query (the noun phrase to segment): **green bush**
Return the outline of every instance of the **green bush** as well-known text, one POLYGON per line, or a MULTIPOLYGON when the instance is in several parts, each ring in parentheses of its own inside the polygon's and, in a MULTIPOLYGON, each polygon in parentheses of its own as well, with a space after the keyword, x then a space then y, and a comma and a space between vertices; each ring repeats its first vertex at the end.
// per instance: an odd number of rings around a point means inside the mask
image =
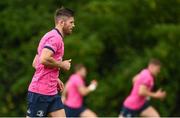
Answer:
MULTIPOLYGON (((180 104, 179 97, 180 99, 179 93, 180 89, 178 85, 179 82, 180 70, 178 66, 180 58, 178 51, 180 46, 180 18, 179 14, 180 8, 180 4, 179 0, 165 0, 161 1, 153 0, 135 0, 131 1, 125 0, 113 0, 109 1, 95 0, 88 1, 84 0, 78 1, 65 1, 39 0, 35 1, 29 0, 25 1, 21 0, 0 0, 0 22, 1 30, 0 34, 1 38, 0 55, 0 71, 1 75, 0 86, 0 116, 25 116, 26 112, 26 99, 27 89, 32 77, 34 70, 31 65, 33 59, 37 51, 37 46, 39 41, 43 34, 50 30, 54 27, 53 19, 53 15, 56 8, 62 6, 68 7, 74 9, 76 12, 75 21, 76 26, 74 33, 70 36, 65 38, 65 59, 71 58, 73 64, 78 63, 84 63, 88 68, 89 73, 87 78, 87 82, 95 78, 99 81, 99 85, 97 91, 89 95, 85 100, 85 104, 98 114, 100 116, 118 116, 123 101, 130 91, 131 87, 131 78, 138 72, 145 67, 149 59, 153 57, 159 58, 163 63, 162 72, 158 77, 156 86, 165 89, 168 93, 167 99, 163 102, 152 100, 152 105, 156 107, 162 116, 180 116, 180 112, 178 106, 180 104)), ((61 77, 64 82, 67 80, 72 71, 68 72, 62 72, 61 77)))

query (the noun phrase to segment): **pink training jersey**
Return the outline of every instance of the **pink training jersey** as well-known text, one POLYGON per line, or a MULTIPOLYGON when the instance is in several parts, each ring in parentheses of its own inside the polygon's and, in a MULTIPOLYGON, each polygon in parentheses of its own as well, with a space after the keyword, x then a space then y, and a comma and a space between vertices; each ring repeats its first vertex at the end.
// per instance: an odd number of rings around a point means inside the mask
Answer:
POLYGON ((67 97, 65 101, 65 105, 69 106, 67 107, 76 108, 80 108, 83 104, 83 96, 79 93, 78 88, 78 87, 83 86, 85 86, 85 84, 84 80, 81 76, 77 74, 73 74, 73 76, 72 74, 67 82, 66 87, 67 93, 67 97))
POLYGON ((140 96, 138 93, 138 91, 141 85, 143 85, 147 86, 147 87, 150 91, 153 88, 154 84, 154 78, 148 69, 145 69, 141 71, 138 76, 139 77, 135 82, 133 86, 133 88, 130 94, 126 99, 124 103, 124 106, 128 108, 133 110, 137 110, 141 108, 143 106, 147 99, 148 98, 144 96, 140 96))
POLYGON ((37 59, 35 63, 35 67, 36 69, 34 75, 30 84, 29 87, 28 91, 45 95, 54 95, 58 93, 57 87, 58 81, 57 81, 59 77, 59 72, 58 68, 49 68, 41 64, 39 60, 40 60, 40 56, 42 52, 43 49, 46 48, 52 51, 53 53, 53 58, 57 61, 61 61, 63 57, 64 53, 64 46, 63 39, 60 33, 57 29, 54 29, 44 35, 40 41, 38 48, 38 54, 37 59))

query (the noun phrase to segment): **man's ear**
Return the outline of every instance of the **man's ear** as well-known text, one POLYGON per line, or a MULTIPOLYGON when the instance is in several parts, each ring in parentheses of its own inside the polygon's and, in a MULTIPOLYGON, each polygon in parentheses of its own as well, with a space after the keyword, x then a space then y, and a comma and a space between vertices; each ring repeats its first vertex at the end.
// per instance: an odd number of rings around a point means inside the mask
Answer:
POLYGON ((65 23, 63 20, 59 20, 58 23, 63 27, 65 23))

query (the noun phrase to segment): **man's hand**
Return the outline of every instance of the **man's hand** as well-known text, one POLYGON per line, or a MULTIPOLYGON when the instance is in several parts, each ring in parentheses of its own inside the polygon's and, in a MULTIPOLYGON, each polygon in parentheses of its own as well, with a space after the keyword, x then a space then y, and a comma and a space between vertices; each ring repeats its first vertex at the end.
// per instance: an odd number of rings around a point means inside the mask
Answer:
POLYGON ((64 86, 63 82, 59 79, 58 80, 58 88, 60 92, 63 92, 64 88, 64 86))
POLYGON ((90 91, 94 91, 97 87, 98 82, 96 80, 92 80, 90 86, 89 84, 88 88, 90 91))
POLYGON ((156 91, 154 96, 159 99, 162 100, 166 97, 166 92, 164 91, 161 90, 163 89, 159 89, 157 92, 156 91))
POLYGON ((68 60, 67 60, 60 62, 60 68, 61 68, 67 71, 70 69, 71 65, 71 59, 70 59, 68 60))

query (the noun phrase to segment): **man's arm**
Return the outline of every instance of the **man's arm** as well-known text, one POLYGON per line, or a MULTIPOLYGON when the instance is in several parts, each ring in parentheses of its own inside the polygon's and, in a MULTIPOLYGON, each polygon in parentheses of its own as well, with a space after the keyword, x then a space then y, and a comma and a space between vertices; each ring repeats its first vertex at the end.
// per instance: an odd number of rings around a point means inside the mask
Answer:
POLYGON ((38 55, 36 54, 33 61, 32 66, 34 68, 35 68, 37 60, 38 55))
POLYGON ((78 87, 78 90, 81 95, 84 96, 88 95, 88 94, 96 89, 97 85, 97 81, 94 80, 90 82, 92 83, 87 87, 83 85, 78 87))
POLYGON ((46 48, 45 47, 42 51, 40 58, 40 63, 48 67, 53 68, 62 68, 66 70, 69 70, 70 68, 70 62, 71 60, 60 61, 56 61, 52 56, 53 56, 53 51, 50 50, 46 48))
POLYGON ((53 51, 50 50, 46 48, 45 47, 42 51, 40 58, 40 63, 48 67, 53 68, 60 68, 60 62, 56 61, 52 56, 53 56, 53 51))
POLYGON ((61 99, 63 103, 64 103, 66 99, 67 91, 66 87, 65 87, 62 93, 62 95, 61 99))
POLYGON ((161 99, 165 98, 166 94, 166 92, 165 92, 160 89, 158 91, 154 92, 152 92, 149 90, 148 89, 146 86, 147 85, 141 85, 139 89, 139 95, 149 97, 158 98, 156 99, 161 99))
POLYGON ((138 74, 134 76, 132 80, 133 85, 138 78, 139 78, 139 74, 138 74))
POLYGON ((79 86, 81 87, 78 87, 78 90, 81 95, 84 96, 88 95, 91 91, 88 87, 83 86, 79 86))

